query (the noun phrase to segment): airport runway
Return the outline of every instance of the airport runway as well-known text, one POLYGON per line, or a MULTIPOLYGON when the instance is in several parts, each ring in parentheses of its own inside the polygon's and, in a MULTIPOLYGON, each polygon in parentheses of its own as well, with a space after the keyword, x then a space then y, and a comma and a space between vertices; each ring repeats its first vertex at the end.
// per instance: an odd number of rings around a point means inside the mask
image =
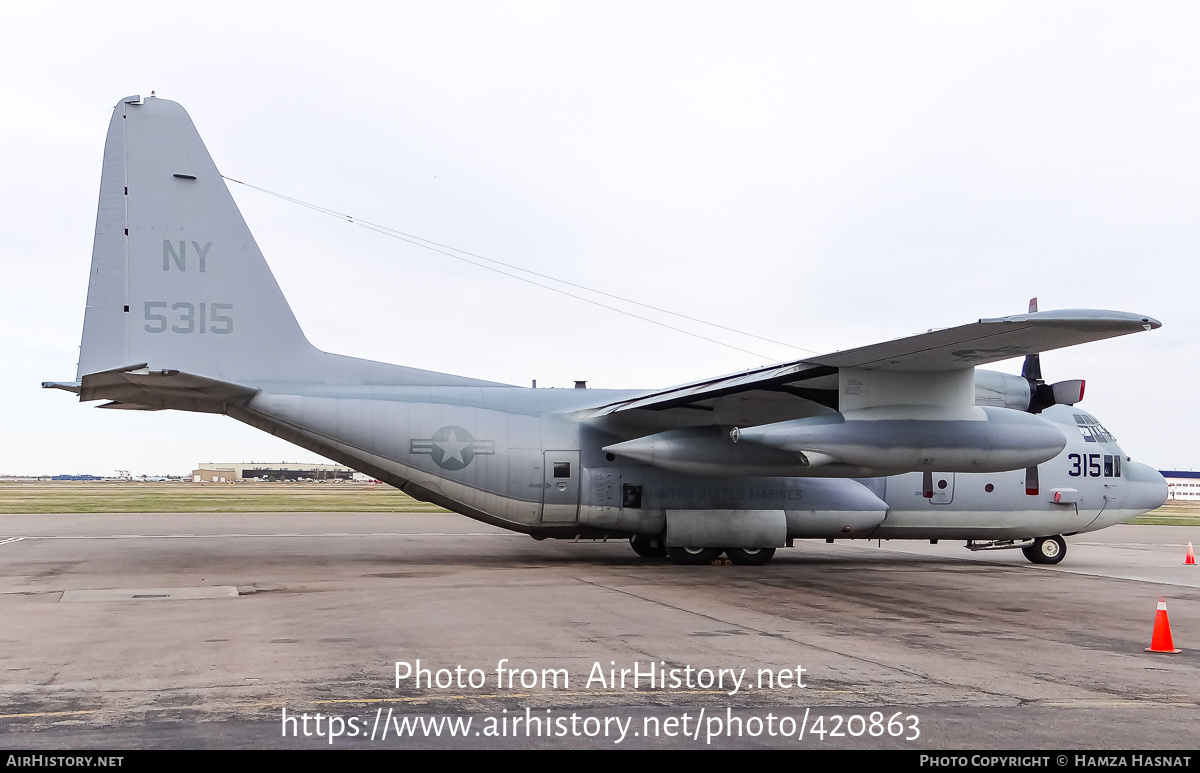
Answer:
POLYGON ((765 567, 685 567, 637 558, 625 543, 538 542, 451 515, 329 514, 0 515, 0 747, 40 749, 385 747, 602 748, 1194 749, 1200 720, 1200 566, 1183 566, 1185 542, 1200 544, 1200 528, 1126 525, 1069 539, 1068 557, 1059 567, 1033 566, 1016 551, 969 554, 960 543, 799 543, 765 567), (1158 597, 1166 597, 1177 655, 1147 654, 1158 597), (396 664, 418 661, 446 686, 396 682, 396 664), (650 669, 678 678, 679 684, 646 684, 650 669))

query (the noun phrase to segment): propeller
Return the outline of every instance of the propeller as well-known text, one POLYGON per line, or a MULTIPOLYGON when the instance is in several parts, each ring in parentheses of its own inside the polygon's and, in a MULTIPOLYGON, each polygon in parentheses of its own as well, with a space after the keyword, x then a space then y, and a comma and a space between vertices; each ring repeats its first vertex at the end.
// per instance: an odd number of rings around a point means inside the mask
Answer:
MULTIPOLYGON (((1028 412, 1037 414, 1049 407, 1057 404, 1074 405, 1083 399, 1085 387, 1085 380, 1077 379, 1047 384, 1042 376, 1039 352, 1026 355, 1020 376, 1029 383, 1031 392, 1028 412)), ((1026 468, 1026 495, 1038 495, 1040 487, 1037 466, 1026 468)), ((1032 314, 1037 312, 1037 297, 1030 298, 1028 311, 1032 314)))
MULTIPOLYGON (((1042 376, 1039 352, 1026 355, 1020 375, 1029 382, 1031 390, 1028 412, 1036 414, 1055 404, 1074 405, 1083 399, 1085 382, 1082 378, 1047 384, 1042 376)), ((1029 313, 1037 312, 1037 297, 1029 300, 1029 313)))

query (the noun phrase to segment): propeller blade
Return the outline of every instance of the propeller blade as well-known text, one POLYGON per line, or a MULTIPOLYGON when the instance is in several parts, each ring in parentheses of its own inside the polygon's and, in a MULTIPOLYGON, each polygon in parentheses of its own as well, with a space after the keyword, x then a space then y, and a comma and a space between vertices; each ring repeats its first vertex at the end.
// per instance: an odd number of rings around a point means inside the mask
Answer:
MULTIPOLYGON (((1040 363, 1040 356, 1037 352, 1026 356, 1021 375, 1026 379, 1040 382, 1042 378, 1040 363)), ((1028 313, 1036 313, 1038 310, 1038 302, 1036 297, 1030 299, 1028 307, 1028 313)))
POLYGON ((1042 381, 1042 374, 1040 364, 1040 355, 1036 353, 1026 355, 1021 374, 1023 378, 1033 381, 1042 381))
MULTIPOLYGON (((1039 353, 1034 353, 1026 355, 1020 375, 1029 382, 1031 392, 1028 412, 1037 414, 1054 405, 1074 405, 1083 399, 1085 382, 1079 379, 1064 381, 1049 385, 1043 379, 1039 353)), ((1029 313, 1037 312, 1037 297, 1029 300, 1029 313)), ((1036 471, 1034 471, 1034 487, 1036 490, 1036 471)))

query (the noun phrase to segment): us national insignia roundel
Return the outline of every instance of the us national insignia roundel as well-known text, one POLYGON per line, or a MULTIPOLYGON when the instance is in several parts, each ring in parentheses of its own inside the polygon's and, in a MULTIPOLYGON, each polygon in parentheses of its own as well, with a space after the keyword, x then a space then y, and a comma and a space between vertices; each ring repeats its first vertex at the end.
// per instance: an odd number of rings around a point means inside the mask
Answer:
POLYGON ((429 454, 438 466, 449 471, 455 471, 463 469, 471 463, 476 455, 494 455, 494 440, 477 440, 464 428, 457 426, 447 426, 436 431, 429 439, 410 439, 410 454, 429 454))

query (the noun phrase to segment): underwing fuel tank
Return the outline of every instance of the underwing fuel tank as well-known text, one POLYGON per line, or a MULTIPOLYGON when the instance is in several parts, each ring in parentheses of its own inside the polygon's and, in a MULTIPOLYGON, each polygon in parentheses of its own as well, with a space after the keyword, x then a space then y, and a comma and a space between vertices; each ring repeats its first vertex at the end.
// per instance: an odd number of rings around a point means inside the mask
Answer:
POLYGON ((962 472, 999 472, 1031 467, 1055 457, 1066 446, 1066 437, 1058 426, 1035 415, 1002 408, 976 407, 969 418, 938 419, 905 417, 893 407, 889 412, 894 418, 848 418, 842 414, 794 420, 731 431, 731 438, 738 443, 746 442, 799 454, 804 462, 813 467, 837 463, 867 468, 890 470, 962 472))
MULTIPOLYGON (((711 426, 671 430, 607 446, 604 451, 652 466, 688 475, 741 476, 777 476, 784 477, 809 475, 806 465, 798 455, 776 447, 754 443, 735 443, 731 438, 730 427, 711 426)), ((831 467, 822 469, 821 477, 871 477, 875 473, 860 470, 846 471, 835 470, 831 467)))
POLYGON ((1066 437, 1058 426, 1037 416, 1007 409, 973 408, 969 418, 943 419, 917 418, 849 419, 840 414, 794 420, 742 429, 712 427, 672 430, 607 446, 604 451, 661 468, 692 475, 753 475, 819 477, 869 477, 914 471, 969 472, 996 472, 1026 468, 1050 460, 1065 447, 1066 437))

